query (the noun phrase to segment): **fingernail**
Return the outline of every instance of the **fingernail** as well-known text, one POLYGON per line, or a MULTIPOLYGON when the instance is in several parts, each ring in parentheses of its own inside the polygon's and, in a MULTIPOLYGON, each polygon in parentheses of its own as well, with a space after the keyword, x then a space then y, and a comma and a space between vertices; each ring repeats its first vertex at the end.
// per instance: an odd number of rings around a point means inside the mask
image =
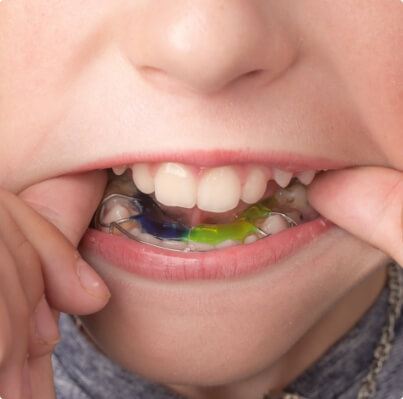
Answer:
POLYGON ((107 287, 103 281, 91 267, 80 257, 77 261, 77 273, 79 277, 82 287, 91 295, 97 298, 102 299, 106 299, 110 297, 110 293, 107 287))
POLYGON ((45 344, 49 345, 53 345, 58 342, 60 338, 58 328, 52 313, 46 300, 44 295, 42 296, 34 312, 34 317, 35 327, 37 338, 45 344))

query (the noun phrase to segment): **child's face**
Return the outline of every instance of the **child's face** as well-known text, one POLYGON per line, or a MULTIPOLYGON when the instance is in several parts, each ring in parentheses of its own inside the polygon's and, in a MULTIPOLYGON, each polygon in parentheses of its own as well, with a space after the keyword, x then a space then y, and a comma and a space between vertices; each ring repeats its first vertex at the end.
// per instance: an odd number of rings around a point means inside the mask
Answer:
MULTIPOLYGON (((403 5, 399 0, 323 1, 136 1, 88 0, 84 2, 4 0, 0 4, 0 185, 15 191, 47 178, 74 171, 109 167, 145 155, 170 161, 182 154, 210 154, 250 154, 270 163, 273 154, 290 158, 327 159, 339 165, 383 165, 402 170, 403 126, 403 5)), ((103 311, 86 319, 86 324, 102 349, 130 369, 170 384, 223 384, 256 375, 275 363, 343 296, 386 261, 386 256, 341 230, 334 227, 307 246, 260 273, 235 280, 159 282, 128 275, 94 255, 87 247, 81 250, 106 281, 112 292, 112 301, 103 311)))

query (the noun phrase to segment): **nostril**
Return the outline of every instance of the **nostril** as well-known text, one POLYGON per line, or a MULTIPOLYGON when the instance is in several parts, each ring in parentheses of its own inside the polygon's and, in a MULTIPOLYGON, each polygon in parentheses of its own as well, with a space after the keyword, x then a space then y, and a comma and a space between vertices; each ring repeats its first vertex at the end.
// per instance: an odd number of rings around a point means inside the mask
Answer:
POLYGON ((256 87, 256 85, 260 85, 264 84, 267 80, 270 80, 270 73, 271 72, 266 69, 255 69, 242 73, 226 85, 230 84, 235 85, 241 84, 252 85, 249 87, 256 87))
POLYGON ((162 69, 150 66, 139 66, 138 69, 140 73, 147 77, 155 76, 159 75, 164 74, 164 71, 162 69))
POLYGON ((139 69, 143 70, 145 72, 162 72, 162 69, 160 68, 158 68, 150 66, 144 65, 145 66, 141 66, 139 69))
POLYGON ((237 85, 243 82, 257 82, 263 78, 268 71, 264 69, 255 69, 244 72, 234 77, 227 76, 227 77, 222 76, 217 79, 210 79, 206 75, 205 80, 197 82, 198 86, 197 87, 196 82, 191 79, 186 80, 183 76, 181 79, 163 69, 148 65, 139 65, 137 68, 139 74, 147 81, 159 89, 167 90, 176 92, 184 90, 189 91, 194 91, 208 93, 216 92, 230 85, 237 85))
POLYGON ((172 90, 176 89, 184 85, 174 77, 167 74, 167 72, 163 69, 150 66, 138 66, 137 69, 139 73, 143 78, 145 80, 156 87, 160 89, 172 90))
POLYGON ((240 75, 235 79, 234 78, 234 82, 258 82, 262 80, 266 76, 268 71, 263 69, 256 69, 244 73, 240 75))
POLYGON ((253 70, 246 73, 241 77, 249 78, 253 78, 257 76, 262 74, 265 71, 262 69, 256 69, 258 70, 253 70))

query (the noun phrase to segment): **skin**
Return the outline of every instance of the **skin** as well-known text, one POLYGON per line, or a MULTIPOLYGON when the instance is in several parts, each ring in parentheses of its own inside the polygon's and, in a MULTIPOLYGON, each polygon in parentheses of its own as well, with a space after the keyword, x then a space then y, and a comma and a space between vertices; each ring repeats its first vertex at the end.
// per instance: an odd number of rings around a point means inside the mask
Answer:
MULTIPOLYGON (((32 383, 33 398, 53 398, 49 354, 53 346, 32 345, 34 310, 43 305, 39 301, 45 291, 49 308, 83 315, 103 310, 82 318, 89 338, 106 354, 134 372, 164 384, 190 398, 260 398, 266 390, 283 388, 319 357, 360 318, 376 299, 385 282, 385 266, 392 257, 402 264, 403 142, 403 34, 401 1, 340 1, 192 1, 158 2, 91 0, 84 2, 3 0, 0 4, 0 209, 11 219, 15 229, 0 228, 1 260, 6 259, 3 271, 15 289, 0 285, 0 322, 7 326, 0 336, 0 384, 3 396, 21 397, 28 384, 21 379, 24 366, 32 383), (270 270, 236 281, 160 283, 126 275, 82 249, 82 255, 103 278, 112 296, 108 303, 108 289, 95 279, 90 286, 97 289, 98 299, 84 292, 74 271, 77 261, 76 248, 102 195, 105 184, 105 172, 90 172, 88 165, 123 154, 218 149, 249 151, 287 151, 307 156, 326 157, 354 168, 329 172, 312 184, 309 195, 312 204, 339 227, 270 270), (37 263, 32 297, 25 293, 33 280, 25 279, 27 261, 35 258, 37 263), (64 261, 57 269, 49 267, 48 251, 64 261), (28 254, 19 256, 20 242, 27 242, 28 254), (77 303, 71 303, 71 290, 77 293, 77 303), (84 168, 88 171, 66 177, 74 171, 84 168), (26 353, 32 354, 26 365, 26 353)), ((53 318, 47 316, 47 326, 50 330, 53 318)))

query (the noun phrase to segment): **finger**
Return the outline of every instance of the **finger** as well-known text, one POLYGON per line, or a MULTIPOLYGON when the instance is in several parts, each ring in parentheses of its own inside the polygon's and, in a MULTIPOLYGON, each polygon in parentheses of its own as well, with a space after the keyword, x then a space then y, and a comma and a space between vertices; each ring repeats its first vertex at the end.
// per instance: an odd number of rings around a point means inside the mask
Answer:
POLYGON ((30 397, 30 385, 27 379, 27 351, 31 351, 34 356, 50 352, 55 344, 55 340, 59 338, 58 328, 53 315, 44 298, 40 301, 35 311, 33 309, 33 304, 28 303, 27 298, 18 275, 15 262, 4 242, 0 240, 0 257, 1 261, 0 276, 0 384, 2 396, 7 397, 26 399, 30 397), (30 318, 34 321, 31 325, 32 330, 30 334, 28 327, 30 318))
POLYGON ((2 296, 0 296, 0 318, 1 322, 0 335, 0 397, 5 398, 20 394, 19 392, 22 386, 21 381, 19 364, 15 362, 9 364, 13 354, 13 342, 12 338, 13 334, 13 328, 8 309, 8 305, 2 296))
POLYGON ((20 198, 24 199, 29 205, 55 225, 70 241, 76 248, 88 226, 95 211, 101 200, 107 181, 107 174, 103 171, 94 171, 87 173, 60 177, 52 179, 39 183, 28 188, 19 194, 20 198))
POLYGON ((316 178, 308 189, 308 200, 315 209, 324 216, 336 224, 385 252, 393 258, 401 265, 403 265, 403 173, 392 169, 377 167, 358 167, 337 171, 330 171, 316 178))
POLYGON ((8 249, 14 260, 14 269, 17 273, 29 306, 33 311, 44 291, 44 284, 42 276, 42 270, 39 256, 24 235, 9 213, 4 207, 0 207, 0 219, 3 223, 0 223, 0 239, 8 249))
POLYGON ((102 280, 95 272, 81 257, 77 251, 55 226, 50 223, 16 197, 10 193, 2 192, 0 201, 6 208, 20 228, 22 232, 38 253, 41 262, 47 297, 54 308, 68 313, 81 314, 93 313, 105 306, 110 296, 108 289, 102 280))
POLYGON ((0 332, 0 396, 18 398, 22 398, 22 367, 26 356, 27 346, 27 321, 29 317, 29 312, 23 292, 19 283, 18 277, 14 269, 14 260, 3 243, 0 240, 0 258, 1 262, 0 273, 0 321, 1 325, 0 332))
POLYGON ((0 260, 1 264, 0 271, 0 306, 1 326, 0 367, 4 367, 7 365, 16 364, 22 367, 27 349, 27 339, 30 310, 16 271, 16 267, 15 262, 4 243, 0 239, 0 260))
POLYGON ((12 346, 12 327, 7 304, 5 300, 1 294, 0 297, 0 319, 1 323, 0 334, 0 375, 2 369, 8 360, 11 354, 12 346))
POLYGON ((30 327, 28 341, 29 355, 32 360, 32 358, 41 357, 53 351, 55 345, 59 342, 60 338, 58 325, 45 297, 43 295, 38 304, 30 321, 30 327))
POLYGON ((12 398, 15 399, 26 399, 25 394, 27 391, 26 383, 25 385, 24 380, 23 368, 15 364, 11 365, 13 366, 9 366, 3 370, 0 369, 0 397, 4 399, 12 398))
POLYGON ((22 372, 22 398, 27 399, 33 399, 32 396, 32 391, 30 375, 28 357, 25 361, 22 372))
POLYGON ((53 371, 51 359, 51 354, 47 354, 47 355, 33 359, 29 359, 29 363, 30 377, 32 393, 32 399, 55 399, 56 396, 55 393, 53 375, 53 371))
MULTIPOLYGON (((44 296, 44 286, 39 258, 32 246, 24 236, 14 221, 5 209, 1 207, 0 212, 0 238, 15 261, 11 268, 2 267, 3 273, 11 274, 17 278, 12 281, 10 276, 6 276, 2 279, 3 283, 6 281, 8 289, 16 284, 18 277, 25 300, 31 315, 30 319, 28 337, 28 345, 30 356, 41 356, 51 351, 59 338, 58 327, 55 322, 55 318, 51 312, 44 296), (6 230, 3 226, 7 226, 6 230)), ((14 309, 16 305, 15 297, 18 292, 14 289, 6 293, 7 287, 1 291, 10 298, 14 309)), ((17 300, 24 300, 21 296, 17 300)), ((3 254, 2 259, 7 258, 3 254)))

